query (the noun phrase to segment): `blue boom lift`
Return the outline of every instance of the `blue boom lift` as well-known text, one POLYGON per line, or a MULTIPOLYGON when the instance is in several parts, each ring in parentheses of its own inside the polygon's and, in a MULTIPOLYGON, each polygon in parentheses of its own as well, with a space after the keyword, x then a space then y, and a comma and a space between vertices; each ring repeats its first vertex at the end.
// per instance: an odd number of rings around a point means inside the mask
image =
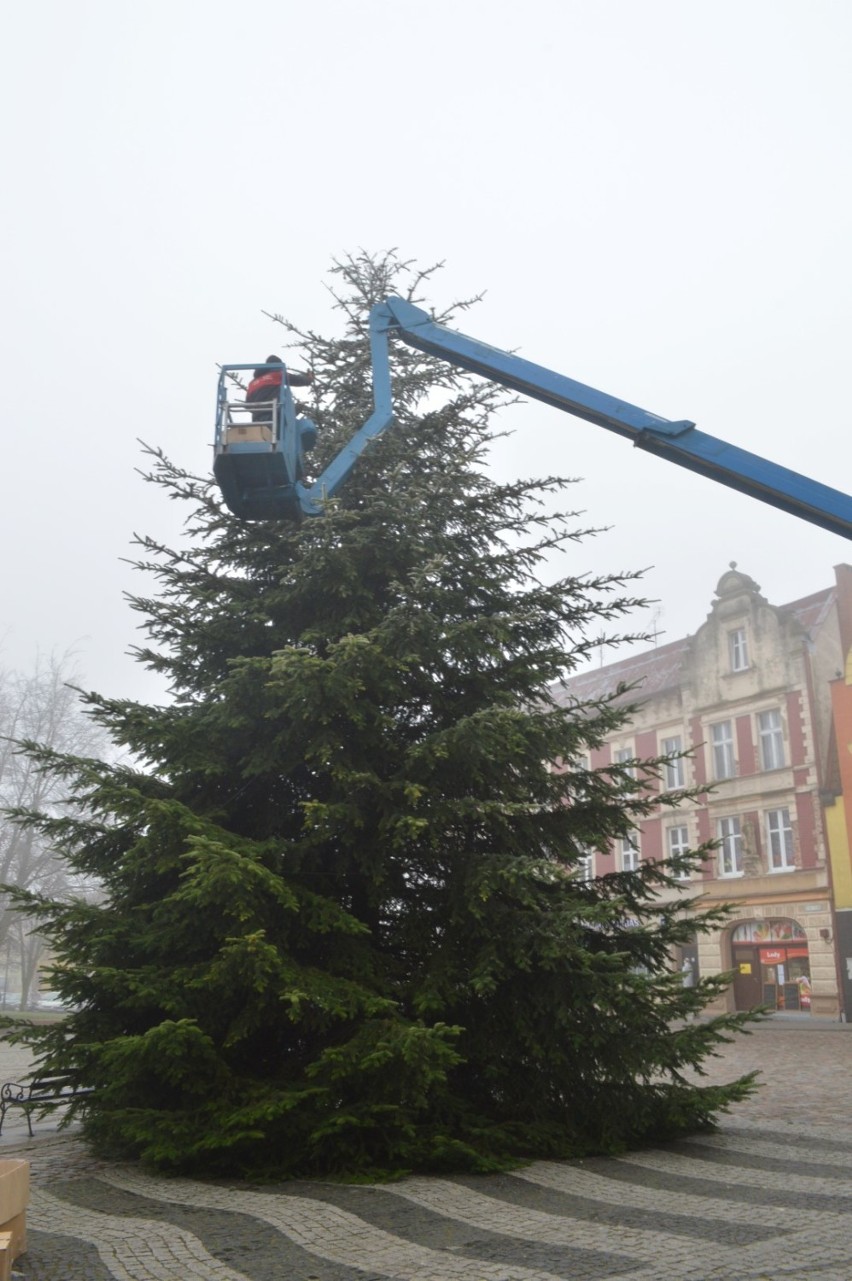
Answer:
POLYGON ((421 308, 392 296, 372 309, 370 324, 374 403, 373 414, 314 482, 306 483, 304 455, 316 440, 313 422, 297 417, 289 387, 283 378, 278 400, 272 407, 272 421, 264 426, 248 420, 256 406, 228 398, 228 373, 255 368, 244 364, 221 367, 217 407, 214 471, 229 510, 243 519, 293 519, 321 513, 324 501, 334 496, 346 480, 364 449, 393 423, 388 336, 392 335, 409 345, 624 436, 633 444, 845 537, 852 538, 852 497, 702 432, 690 421, 669 421, 571 379, 434 322, 421 308))

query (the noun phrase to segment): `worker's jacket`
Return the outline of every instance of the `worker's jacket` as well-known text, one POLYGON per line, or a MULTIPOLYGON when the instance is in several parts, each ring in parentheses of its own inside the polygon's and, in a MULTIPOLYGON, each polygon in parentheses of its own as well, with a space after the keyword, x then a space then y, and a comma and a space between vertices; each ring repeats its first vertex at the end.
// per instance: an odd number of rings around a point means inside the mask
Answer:
MULTIPOLYGON (((282 369, 267 371, 252 380, 248 385, 246 397, 247 402, 252 403, 263 401, 277 400, 282 381, 282 369)), ((308 386, 311 382, 310 376, 288 372, 287 377, 288 386, 308 386)))

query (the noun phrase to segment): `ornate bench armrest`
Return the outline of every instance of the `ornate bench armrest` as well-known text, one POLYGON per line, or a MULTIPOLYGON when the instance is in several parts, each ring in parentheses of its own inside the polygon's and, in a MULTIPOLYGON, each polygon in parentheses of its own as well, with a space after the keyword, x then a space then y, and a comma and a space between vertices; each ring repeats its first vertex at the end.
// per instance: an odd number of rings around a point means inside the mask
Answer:
POLYGON ((0 1090, 0 1103, 8 1103, 23 1102, 27 1101, 32 1087, 32 1083, 22 1083, 9 1081, 3 1084, 0 1090))

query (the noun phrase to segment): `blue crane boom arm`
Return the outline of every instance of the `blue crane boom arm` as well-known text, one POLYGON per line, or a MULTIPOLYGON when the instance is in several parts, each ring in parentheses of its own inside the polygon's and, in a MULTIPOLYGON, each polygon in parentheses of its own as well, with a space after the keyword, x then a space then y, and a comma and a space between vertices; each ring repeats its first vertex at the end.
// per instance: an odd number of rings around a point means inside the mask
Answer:
POLYGON ((424 311, 400 298, 390 298, 373 310, 374 327, 393 333, 405 343, 633 440, 634 445, 845 537, 852 538, 852 500, 850 496, 698 430, 693 422, 667 420, 508 352, 494 348, 433 321, 424 311))
POLYGON ((383 303, 372 309, 370 320, 370 338, 374 409, 367 421, 363 424, 309 488, 304 487, 300 495, 301 508, 305 515, 317 514, 326 499, 334 496, 346 480, 358 459, 370 442, 382 434, 394 422, 388 344, 388 316, 383 303))

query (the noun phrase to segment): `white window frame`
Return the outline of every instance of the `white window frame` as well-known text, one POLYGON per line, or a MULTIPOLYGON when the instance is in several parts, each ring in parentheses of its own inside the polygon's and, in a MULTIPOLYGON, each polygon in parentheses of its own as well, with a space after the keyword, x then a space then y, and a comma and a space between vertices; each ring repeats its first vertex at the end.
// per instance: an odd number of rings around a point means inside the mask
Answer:
POLYGON ((718 852, 718 865, 720 878, 735 878, 743 875, 743 859, 744 855, 742 827, 738 816, 727 816, 717 820, 717 833, 720 844, 718 852))
POLYGON ((765 823, 768 865, 771 873, 785 872, 795 869, 793 832, 788 807, 782 807, 765 812, 765 823))
MULTIPOLYGON (((684 760, 682 758, 665 763, 664 768, 663 782, 666 790, 671 790, 682 788, 685 784, 684 760)), ((662 739, 662 755, 668 756, 682 751, 682 737, 678 735, 662 739)))
MULTIPOLYGON (((688 826, 684 824, 671 826, 667 830, 667 850, 669 856, 682 854, 691 848, 689 838, 688 826)), ((687 871, 678 872, 676 878, 687 881, 691 879, 691 872, 687 871)))
POLYGON ((637 835, 620 838, 619 864, 621 872, 628 872, 637 870, 641 859, 639 844, 637 835))
POLYGON ((733 727, 730 719, 722 722, 718 722, 710 726, 713 752, 714 778, 719 780, 736 777, 736 761, 734 749, 733 727))
POLYGON ((785 764, 783 723, 780 710, 776 708, 763 711, 757 713, 757 724, 761 765, 764 771, 782 768, 785 764))
POLYGON ((576 865, 576 876, 578 880, 584 883, 590 883, 594 878, 594 855, 591 851, 578 858, 576 865))
MULTIPOLYGON (((624 748, 616 749, 613 754, 613 761, 617 764, 622 764, 634 760, 635 754, 634 749, 628 746, 624 748)), ((626 772, 630 778, 636 778, 636 771, 635 767, 631 767, 626 772)))
POLYGON ((728 632, 728 639, 730 667, 731 672, 738 672, 748 670, 749 665, 747 635, 745 626, 728 632))

